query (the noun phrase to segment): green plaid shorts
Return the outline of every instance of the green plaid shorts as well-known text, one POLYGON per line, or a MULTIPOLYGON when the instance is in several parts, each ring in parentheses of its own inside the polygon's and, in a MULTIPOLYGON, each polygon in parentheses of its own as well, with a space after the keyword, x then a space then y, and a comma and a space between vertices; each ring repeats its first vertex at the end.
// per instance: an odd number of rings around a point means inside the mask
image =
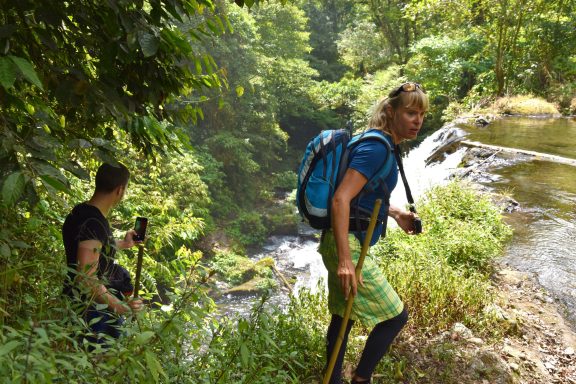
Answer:
MULTIPOLYGON (((364 261, 362 272, 364 286, 358 285, 357 295, 355 296, 350 317, 353 320, 359 320, 365 327, 372 327, 381 322, 392 318, 400 314, 404 307, 402 300, 388 282, 374 260, 368 254, 364 261)), ((337 314, 343 318, 346 306, 346 301, 337 275, 338 259, 334 233, 330 230, 325 232, 319 247, 319 252, 322 256, 324 264, 328 271, 328 305, 331 314, 337 314)), ((349 239, 352 261, 356 265, 361 252, 361 245, 354 235, 350 234, 349 239)))

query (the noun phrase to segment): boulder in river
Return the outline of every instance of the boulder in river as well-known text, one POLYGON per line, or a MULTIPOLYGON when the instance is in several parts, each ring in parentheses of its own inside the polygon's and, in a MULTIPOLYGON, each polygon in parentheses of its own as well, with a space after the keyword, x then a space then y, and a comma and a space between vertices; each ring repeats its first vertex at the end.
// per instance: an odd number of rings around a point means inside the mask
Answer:
POLYGON ((444 160, 446 154, 450 154, 455 152, 459 147, 460 142, 463 141, 467 134, 465 131, 457 127, 450 127, 440 134, 436 140, 441 142, 431 153, 426 160, 426 166, 434 162, 440 162, 444 160))

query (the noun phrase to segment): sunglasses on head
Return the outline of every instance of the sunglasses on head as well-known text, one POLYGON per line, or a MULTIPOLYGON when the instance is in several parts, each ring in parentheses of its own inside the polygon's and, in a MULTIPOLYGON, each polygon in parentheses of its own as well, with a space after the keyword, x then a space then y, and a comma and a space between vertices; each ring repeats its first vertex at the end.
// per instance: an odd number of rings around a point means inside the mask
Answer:
POLYGON ((415 91, 419 88, 423 93, 427 93, 419 83, 411 82, 407 82, 402 84, 396 89, 389 94, 389 97, 392 98, 397 96, 402 92, 411 92, 415 91))

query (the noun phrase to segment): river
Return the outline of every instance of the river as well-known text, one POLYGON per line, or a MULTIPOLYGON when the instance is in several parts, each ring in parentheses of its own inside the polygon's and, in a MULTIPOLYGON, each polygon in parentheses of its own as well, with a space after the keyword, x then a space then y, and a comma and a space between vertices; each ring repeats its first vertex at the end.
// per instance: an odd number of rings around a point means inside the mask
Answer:
MULTIPOLYGON (((501 162, 490 171, 497 176, 495 181, 486 185, 500 192, 508 193, 520 203, 520 209, 507 215, 506 220, 514 228, 514 236, 503 257, 504 261, 519 271, 531 272, 541 285, 565 306, 567 319, 576 327, 576 167, 546 161, 532 160, 511 163, 501 162)), ((576 120, 572 118, 549 119, 539 118, 519 118, 515 117, 495 121, 486 128, 466 128, 470 133, 469 139, 484 143, 540 152, 576 159, 576 120)))
MULTIPOLYGON (((492 175, 483 184, 490 189, 507 193, 520 203, 519 209, 506 215, 506 220, 514 229, 513 238, 502 257, 502 261, 521 271, 531 272, 543 287, 565 306, 567 318, 576 326, 576 193, 576 167, 544 161, 531 160, 526 156, 517 159, 496 161, 488 170, 492 175)), ((494 122, 484 128, 477 128, 466 125, 460 127, 469 133, 469 139, 488 144, 524 149, 567 157, 576 158, 576 121, 571 119, 506 118, 494 122)), ((280 272, 296 279, 295 292, 301 287, 319 289, 318 281, 326 276, 320 256, 316 251, 317 241, 314 237, 314 231, 301 225, 298 236, 272 236, 260 252, 252 256, 256 259, 267 256, 273 257, 280 272)), ((408 153, 404 161, 408 179, 416 201, 431 186, 446 182, 458 167, 466 150, 462 147, 441 161, 427 166, 425 160, 439 143, 443 131, 437 131, 408 153)), ((251 297, 237 298, 229 297, 219 301, 226 312, 242 314, 247 312, 255 298, 251 297)), ((271 298, 271 305, 284 305, 289 299, 287 289, 279 289, 271 298)), ((392 204, 403 205, 406 201, 402 183, 398 183, 391 199, 392 204)))

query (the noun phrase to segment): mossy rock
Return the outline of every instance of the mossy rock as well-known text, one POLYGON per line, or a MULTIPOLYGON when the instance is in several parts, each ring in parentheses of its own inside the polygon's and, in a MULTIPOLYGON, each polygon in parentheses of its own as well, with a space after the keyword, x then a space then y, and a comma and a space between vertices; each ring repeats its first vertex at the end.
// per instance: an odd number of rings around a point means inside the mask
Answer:
POLYGON ((224 292, 224 294, 229 294, 238 296, 253 295, 261 294, 270 287, 270 280, 267 278, 257 276, 248 281, 229 289, 224 292))
POLYGON ((275 264, 275 262, 273 258, 271 257, 264 257, 256 262, 255 265, 255 269, 257 270, 263 268, 272 268, 275 264))

